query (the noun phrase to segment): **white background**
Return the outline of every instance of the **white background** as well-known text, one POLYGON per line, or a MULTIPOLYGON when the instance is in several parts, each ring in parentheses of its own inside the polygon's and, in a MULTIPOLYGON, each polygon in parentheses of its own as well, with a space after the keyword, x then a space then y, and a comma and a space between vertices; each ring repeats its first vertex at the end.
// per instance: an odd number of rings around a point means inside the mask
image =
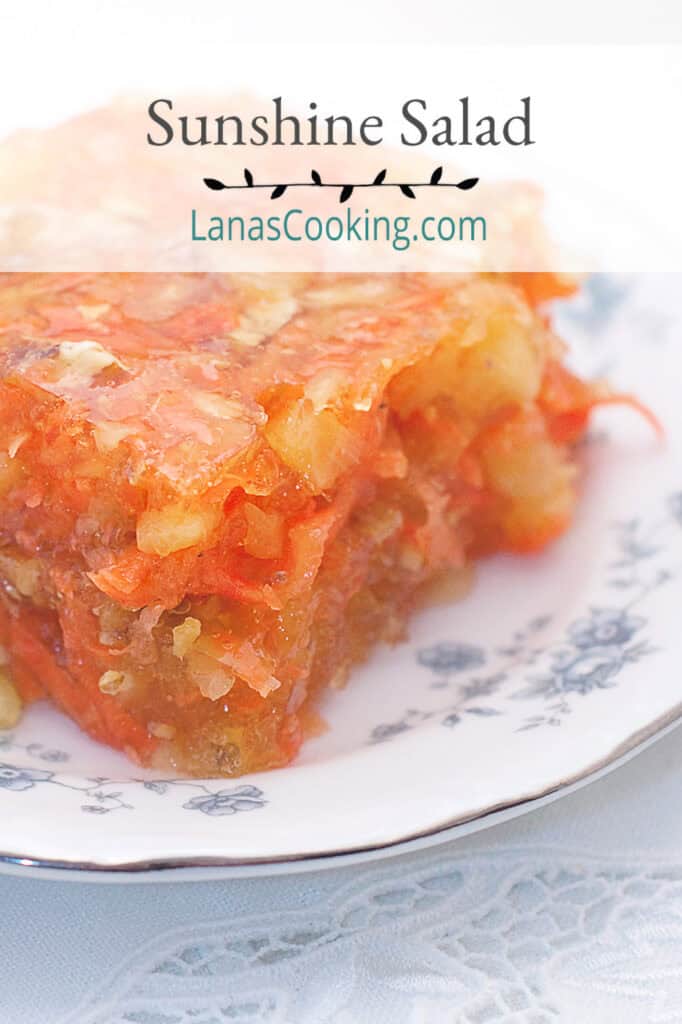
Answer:
MULTIPOLYGON (((182 2, 97 3, 69 0, 60 4, 32 3, 4 8, 0 17, 2 38, 0 138, 22 129, 43 127, 126 94, 138 98, 141 110, 157 95, 180 99, 184 94, 228 96, 238 88, 268 98, 280 94, 294 106, 315 99, 321 112, 378 113, 386 119, 388 145, 397 143, 397 113, 406 97, 424 96, 433 115, 456 112, 456 98, 469 94, 480 109, 517 112, 519 96, 532 94, 534 146, 432 150, 434 161, 462 161, 469 174, 532 180, 546 187, 549 223, 562 248, 554 269, 643 271, 682 269, 679 124, 682 107, 682 49, 682 5, 674 0, 654 0, 650 4, 579 1, 568 4, 502 0, 471 3, 405 2, 363 4, 182 2)), ((205 251, 193 245, 186 269, 196 269, 205 251)), ((224 167, 229 153, 206 154, 211 167, 224 167)), ((184 240, 189 215, 184 206, 176 231, 184 240)), ((46 174, 64 174, 62 164, 46 168, 46 174)), ((357 154, 343 151, 350 172, 357 154)), ((416 157, 429 152, 423 147, 406 151, 416 157)), ((169 269, 160 263, 146 269, 169 269)), ((50 265, 35 269, 67 269, 50 265)))

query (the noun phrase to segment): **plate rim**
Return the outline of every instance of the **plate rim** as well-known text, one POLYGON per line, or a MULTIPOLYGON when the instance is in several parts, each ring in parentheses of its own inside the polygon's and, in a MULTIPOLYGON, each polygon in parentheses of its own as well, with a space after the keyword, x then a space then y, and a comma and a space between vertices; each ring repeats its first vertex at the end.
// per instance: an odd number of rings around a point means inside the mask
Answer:
POLYGON ((326 870, 402 855, 479 832, 530 813, 599 780, 617 769, 682 725, 682 700, 667 711, 630 735, 587 767, 557 782, 527 794, 436 825, 425 830, 381 843, 320 852, 306 852, 291 856, 229 858, 218 856, 144 859, 111 863, 55 859, 0 850, 0 874, 77 882, 119 883, 215 881, 227 878, 263 877, 326 870))

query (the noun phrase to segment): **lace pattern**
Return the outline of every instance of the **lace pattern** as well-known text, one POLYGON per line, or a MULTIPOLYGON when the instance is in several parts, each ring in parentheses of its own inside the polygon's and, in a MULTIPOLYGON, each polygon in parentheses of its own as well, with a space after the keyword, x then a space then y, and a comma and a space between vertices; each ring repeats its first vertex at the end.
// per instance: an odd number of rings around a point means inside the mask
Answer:
POLYGON ((427 854, 396 865, 366 868, 352 884, 335 888, 321 907, 255 918, 230 918, 168 934, 133 954, 103 989, 95 994, 67 1024, 226 1024, 230 1022, 304 1024, 381 1022, 483 1024, 548 1024, 557 1020, 604 1021, 629 1019, 655 1024, 682 1019, 682 867, 671 864, 645 865, 595 856, 563 857, 556 851, 510 850, 483 855, 427 854))

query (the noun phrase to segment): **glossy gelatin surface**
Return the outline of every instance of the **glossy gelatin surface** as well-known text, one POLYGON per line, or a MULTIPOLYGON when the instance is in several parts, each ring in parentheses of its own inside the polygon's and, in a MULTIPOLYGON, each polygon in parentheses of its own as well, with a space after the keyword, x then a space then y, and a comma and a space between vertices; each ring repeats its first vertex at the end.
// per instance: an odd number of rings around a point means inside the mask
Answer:
POLYGON ((562 366, 563 347, 538 306, 567 288, 552 276, 99 274, 3 274, 0 281, 0 723, 11 725, 22 702, 49 697, 92 735, 142 763, 204 776, 231 775, 284 765, 294 757, 305 735, 321 727, 313 705, 320 688, 344 684, 350 668, 380 640, 399 640, 407 618, 434 581, 453 574, 464 582, 471 560, 496 550, 537 551, 568 527, 575 500, 574 442, 583 434, 591 407, 607 396, 576 378, 562 366))

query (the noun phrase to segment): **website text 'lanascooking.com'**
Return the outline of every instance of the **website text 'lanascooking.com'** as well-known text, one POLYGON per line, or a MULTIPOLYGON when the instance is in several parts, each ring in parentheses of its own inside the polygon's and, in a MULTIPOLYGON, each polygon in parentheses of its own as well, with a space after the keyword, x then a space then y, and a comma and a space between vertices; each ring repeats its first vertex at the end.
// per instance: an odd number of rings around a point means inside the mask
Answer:
POLYGON ((251 242, 276 243, 280 241, 295 242, 384 243, 397 251, 405 251, 414 243, 483 242, 487 241, 487 224, 484 216, 469 216, 429 215, 419 218, 407 216, 373 216, 368 209, 357 215, 349 206, 342 214, 323 217, 308 215, 300 208, 292 208, 282 215, 262 216, 203 216, 193 209, 191 216, 191 241, 236 243, 251 242))

